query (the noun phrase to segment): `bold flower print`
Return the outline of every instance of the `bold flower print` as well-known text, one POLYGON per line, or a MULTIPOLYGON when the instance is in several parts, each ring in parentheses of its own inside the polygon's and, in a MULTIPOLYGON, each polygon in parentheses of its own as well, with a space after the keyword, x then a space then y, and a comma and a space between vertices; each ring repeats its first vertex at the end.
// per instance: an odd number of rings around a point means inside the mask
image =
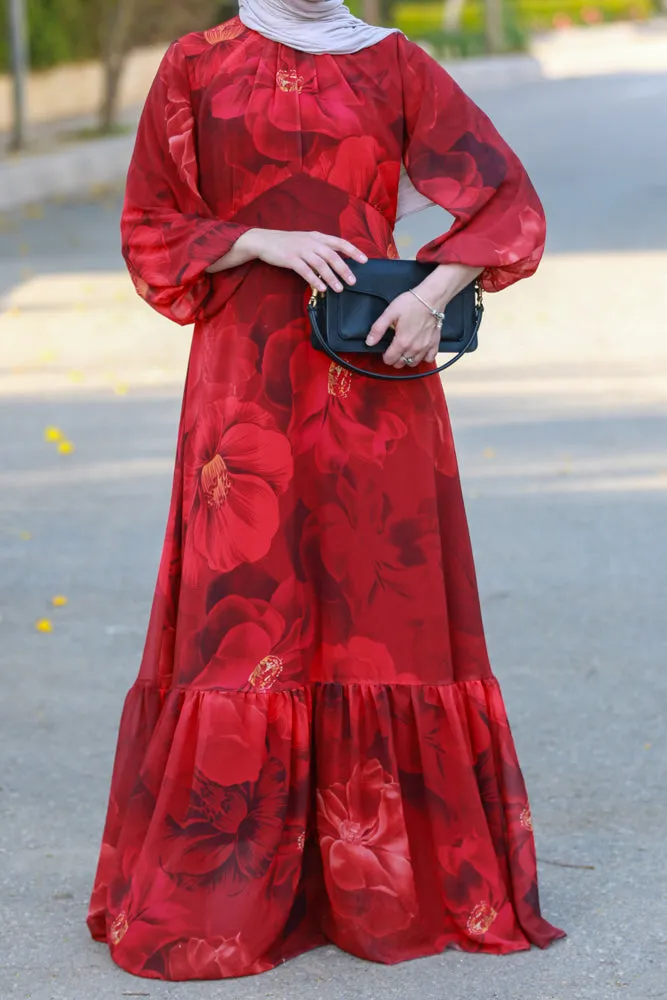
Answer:
POLYGON ((337 783, 317 793, 317 812, 319 836, 329 897, 337 922, 353 924, 371 936, 380 937, 406 930, 417 910, 411 861, 401 804, 400 787, 385 774, 379 761, 371 760, 357 766, 346 784, 337 783))
POLYGON ((263 693, 271 689, 283 672, 284 662, 280 656, 273 655, 269 655, 259 661, 250 675, 249 680, 250 686, 257 691, 263 693))
POLYGON ((246 974, 251 963, 251 958, 240 933, 232 938, 214 938, 207 940, 195 938, 180 941, 169 949, 167 960, 168 978, 173 981, 198 980, 211 980, 246 974))
POLYGON ((116 945, 120 943, 126 934, 129 927, 128 915, 125 911, 121 911, 116 917, 110 927, 109 938, 112 945, 116 945))
POLYGON ((266 714, 262 707, 239 697, 225 697, 217 696, 201 706, 198 719, 198 727, 201 738, 197 755, 197 764, 205 778, 219 781, 223 778, 232 786, 257 781, 266 756, 265 737, 267 726, 266 714))
POLYGON ((237 38, 248 30, 238 17, 234 17, 229 20, 213 28, 209 29, 204 32, 204 37, 210 45, 215 45, 225 41, 230 41, 237 38))
MULTIPOLYGON (((302 823, 297 821, 286 825, 283 840, 276 854, 275 862, 272 868, 270 878, 270 893, 275 897, 287 900, 293 900, 303 868, 304 858, 304 850, 306 842, 306 831, 302 823)), ((308 801, 304 801, 303 806, 305 815, 308 801)), ((304 787, 306 792, 304 799, 308 796, 307 783, 304 787)))
POLYGON ((338 397, 342 399, 347 398, 352 390, 352 380, 353 376, 351 372, 339 364, 332 361, 329 366, 328 381, 327 388, 329 395, 338 397))
POLYGON ((179 175, 195 197, 199 199, 198 182, 198 171, 194 139, 194 130, 195 124, 191 104, 175 85, 167 84, 167 103, 165 109, 165 116, 169 153, 176 166, 179 175))
POLYGON ((533 823, 530 805, 527 804, 522 810, 519 817, 520 825, 526 830, 533 832, 533 823))
POLYGON ((256 387, 259 382, 259 350, 251 338, 238 330, 222 335, 214 323, 207 322, 199 325, 195 333, 196 350, 188 375, 188 395, 196 397, 191 407, 186 405, 186 427, 187 431, 196 422, 197 414, 206 404, 232 397, 249 402, 256 393, 256 387))
POLYGON ((163 870, 180 886, 192 891, 221 886, 229 896, 241 892, 246 882, 265 877, 281 842, 288 798, 286 773, 283 765, 274 757, 266 761, 257 781, 225 786, 208 778, 200 771, 195 772, 188 810, 182 819, 169 818, 172 841, 165 845, 161 863, 163 870))
POLYGON ((299 94, 303 91, 304 80, 303 76, 299 75, 294 69, 280 69, 276 74, 276 83, 279 90, 288 93, 295 93, 299 94))
POLYGON ((280 681, 288 682, 301 670, 304 651, 312 642, 313 626, 309 588, 292 576, 277 587, 269 602, 257 598, 250 600, 239 595, 225 596, 211 608, 199 638, 200 657, 205 668, 196 676, 199 687, 213 686, 237 690, 269 691, 280 681))
POLYGON ((469 933, 473 935, 482 935, 486 934, 498 915, 497 911, 486 901, 481 901, 475 905, 468 917, 466 925, 469 933))
POLYGON ((396 679, 396 667, 386 646, 362 636, 353 636, 346 645, 331 646, 324 643, 314 663, 312 674, 313 679, 332 680, 339 683, 393 683, 396 679))
MULTIPOLYGON (((343 188, 367 210, 369 219, 381 212, 380 223, 386 238, 387 219, 391 216, 392 206, 388 193, 396 186, 396 171, 400 170, 399 161, 383 160, 377 139, 371 135, 353 135, 334 145, 324 149, 313 168, 312 176, 320 178, 332 186, 343 188), (375 162, 375 171, 370 167, 375 162)), ((354 211, 354 202, 350 204, 354 211)))
MULTIPOLYGON (((343 505, 327 504, 318 512, 315 530, 320 531, 322 559, 327 570, 339 584, 345 584, 344 591, 354 607, 376 600, 379 596, 393 593, 401 597, 424 595, 429 582, 424 579, 425 571, 439 565, 437 554, 438 539, 433 521, 415 511, 413 518, 401 518, 392 512, 389 498, 378 489, 378 484, 370 478, 359 488, 341 476, 336 488, 343 505)), ((419 609, 415 603, 414 614, 419 609)))
POLYGON ((278 495, 286 489, 292 475, 292 458, 289 440, 273 429, 270 416, 255 404, 239 402, 231 398, 206 406, 187 441, 184 492, 184 514, 188 527, 186 539, 212 569, 227 573, 243 562, 254 562, 266 554, 279 525, 278 495))
POLYGON ((288 432, 297 455, 312 450, 317 468, 324 473, 336 473, 345 468, 351 454, 382 467, 387 454, 407 432, 404 422, 392 413, 388 393, 379 391, 376 384, 361 377, 349 382, 342 374, 331 381, 330 362, 326 356, 315 353, 309 344, 301 344, 294 352, 291 365, 291 373, 294 395, 292 419, 288 432))

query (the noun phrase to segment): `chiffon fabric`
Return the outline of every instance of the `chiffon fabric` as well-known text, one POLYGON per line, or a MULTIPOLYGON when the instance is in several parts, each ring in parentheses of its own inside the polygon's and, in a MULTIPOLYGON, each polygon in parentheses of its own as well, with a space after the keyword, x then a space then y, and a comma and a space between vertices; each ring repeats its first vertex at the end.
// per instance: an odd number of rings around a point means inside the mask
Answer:
POLYGON ((108 943, 114 961, 136 975, 175 980, 231 977, 260 972, 328 941, 362 958, 388 964, 453 948, 491 953, 515 952, 562 936, 540 915, 531 813, 498 685, 489 665, 452 435, 440 380, 380 383, 348 373, 311 348, 305 310, 308 288, 293 272, 254 262, 212 275, 205 271, 249 228, 312 230, 343 236, 372 257, 396 257, 393 232, 402 162, 419 192, 448 210, 456 220, 450 230, 420 250, 418 260, 483 265, 486 290, 498 290, 534 272, 544 247, 543 210, 522 166, 485 116, 422 50, 397 33, 354 55, 308 55, 267 39, 234 20, 171 45, 147 99, 130 168, 122 224, 124 254, 138 293, 157 310, 180 324, 195 324, 181 416, 170 513, 143 659, 123 710, 106 824, 88 920, 92 936, 108 943))

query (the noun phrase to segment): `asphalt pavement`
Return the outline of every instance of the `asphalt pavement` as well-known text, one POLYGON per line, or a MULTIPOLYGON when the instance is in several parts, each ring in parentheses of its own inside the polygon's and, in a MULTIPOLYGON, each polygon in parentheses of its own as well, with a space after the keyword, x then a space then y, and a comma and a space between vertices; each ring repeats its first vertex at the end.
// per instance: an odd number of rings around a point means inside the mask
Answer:
MULTIPOLYGON (((448 374, 445 384, 455 428, 491 653, 503 690, 533 804, 544 914, 570 935, 547 951, 499 958, 455 953, 394 967, 375 966, 326 947, 259 977, 226 982, 173 984, 131 978, 113 965, 105 948, 89 940, 84 920, 104 816, 116 731, 123 699, 138 668, 165 524, 188 333, 156 316, 135 297, 118 258, 118 193, 100 192, 83 202, 42 205, 0 220, 0 593, 0 997, 24 1000, 110 1000, 131 995, 173 1000, 548 1000, 649 1000, 667 996, 666 703, 667 469, 667 73, 539 82, 527 87, 475 95, 528 165, 550 219, 549 253, 538 276, 489 300, 479 351, 448 374)), ((398 245, 409 256, 444 220, 433 211, 401 224, 398 245)))

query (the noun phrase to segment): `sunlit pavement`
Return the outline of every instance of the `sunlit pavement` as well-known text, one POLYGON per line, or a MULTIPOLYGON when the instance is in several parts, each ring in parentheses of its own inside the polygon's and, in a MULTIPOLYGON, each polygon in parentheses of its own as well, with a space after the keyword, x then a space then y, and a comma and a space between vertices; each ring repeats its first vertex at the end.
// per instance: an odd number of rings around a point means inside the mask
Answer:
MULTIPOLYGON (((131 995, 206 1000, 420 998, 424 1000, 646 1000, 664 996, 667 967, 665 740, 664 732, 667 568, 667 74, 541 83, 526 89, 476 95, 526 162, 550 214, 550 252, 538 277, 489 300, 479 351, 449 374, 445 383, 456 432, 491 650, 502 683, 531 796, 540 858, 543 909, 571 935, 550 950, 501 959, 455 954, 392 968, 369 965, 327 948, 261 977, 228 983, 166 984, 132 979, 112 966, 106 950, 88 939, 83 919, 100 837, 117 723, 124 694, 137 670, 164 528, 188 333, 162 320, 137 299, 118 261, 118 196, 101 194, 84 204, 43 206, 0 223, 0 406, 0 690, 0 996, 42 1000, 102 1000, 131 995)), ((443 223, 433 212, 400 226, 399 247, 408 256, 443 223)))

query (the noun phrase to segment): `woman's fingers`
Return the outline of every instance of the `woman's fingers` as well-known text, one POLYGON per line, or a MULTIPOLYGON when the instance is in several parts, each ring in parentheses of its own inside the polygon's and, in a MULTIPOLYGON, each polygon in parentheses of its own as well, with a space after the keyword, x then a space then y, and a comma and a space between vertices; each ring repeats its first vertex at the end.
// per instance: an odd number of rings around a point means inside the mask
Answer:
POLYGON ((312 287, 322 292, 326 291, 326 285, 319 275, 306 261, 299 259, 292 264, 292 269, 312 287))
MULTIPOLYGON (((324 247, 315 251, 314 255, 318 260, 323 262, 326 268, 333 273, 333 282, 339 282, 342 278, 348 285, 352 285, 357 281, 347 262, 342 258, 335 251, 328 247, 324 247)), ((329 279, 320 271, 325 279, 330 284, 335 287, 329 279)), ((342 290, 340 287, 335 290, 342 290)), ((319 267, 315 268, 319 271, 319 267)))
POLYGON ((321 278, 328 285, 336 292, 342 291, 344 286, 339 277, 334 271, 326 259, 319 254, 313 253, 306 258, 306 262, 321 278))
POLYGON ((352 258, 362 263, 366 263, 368 259, 366 254, 349 242, 339 237, 329 236, 323 235, 323 239, 336 251, 352 258))
MULTIPOLYGON (((373 346, 379 343, 394 324, 396 318, 391 305, 383 313, 373 325, 367 335, 366 342, 367 346, 373 346)), ((392 341, 392 347, 396 338, 394 336, 394 341, 392 341)))

